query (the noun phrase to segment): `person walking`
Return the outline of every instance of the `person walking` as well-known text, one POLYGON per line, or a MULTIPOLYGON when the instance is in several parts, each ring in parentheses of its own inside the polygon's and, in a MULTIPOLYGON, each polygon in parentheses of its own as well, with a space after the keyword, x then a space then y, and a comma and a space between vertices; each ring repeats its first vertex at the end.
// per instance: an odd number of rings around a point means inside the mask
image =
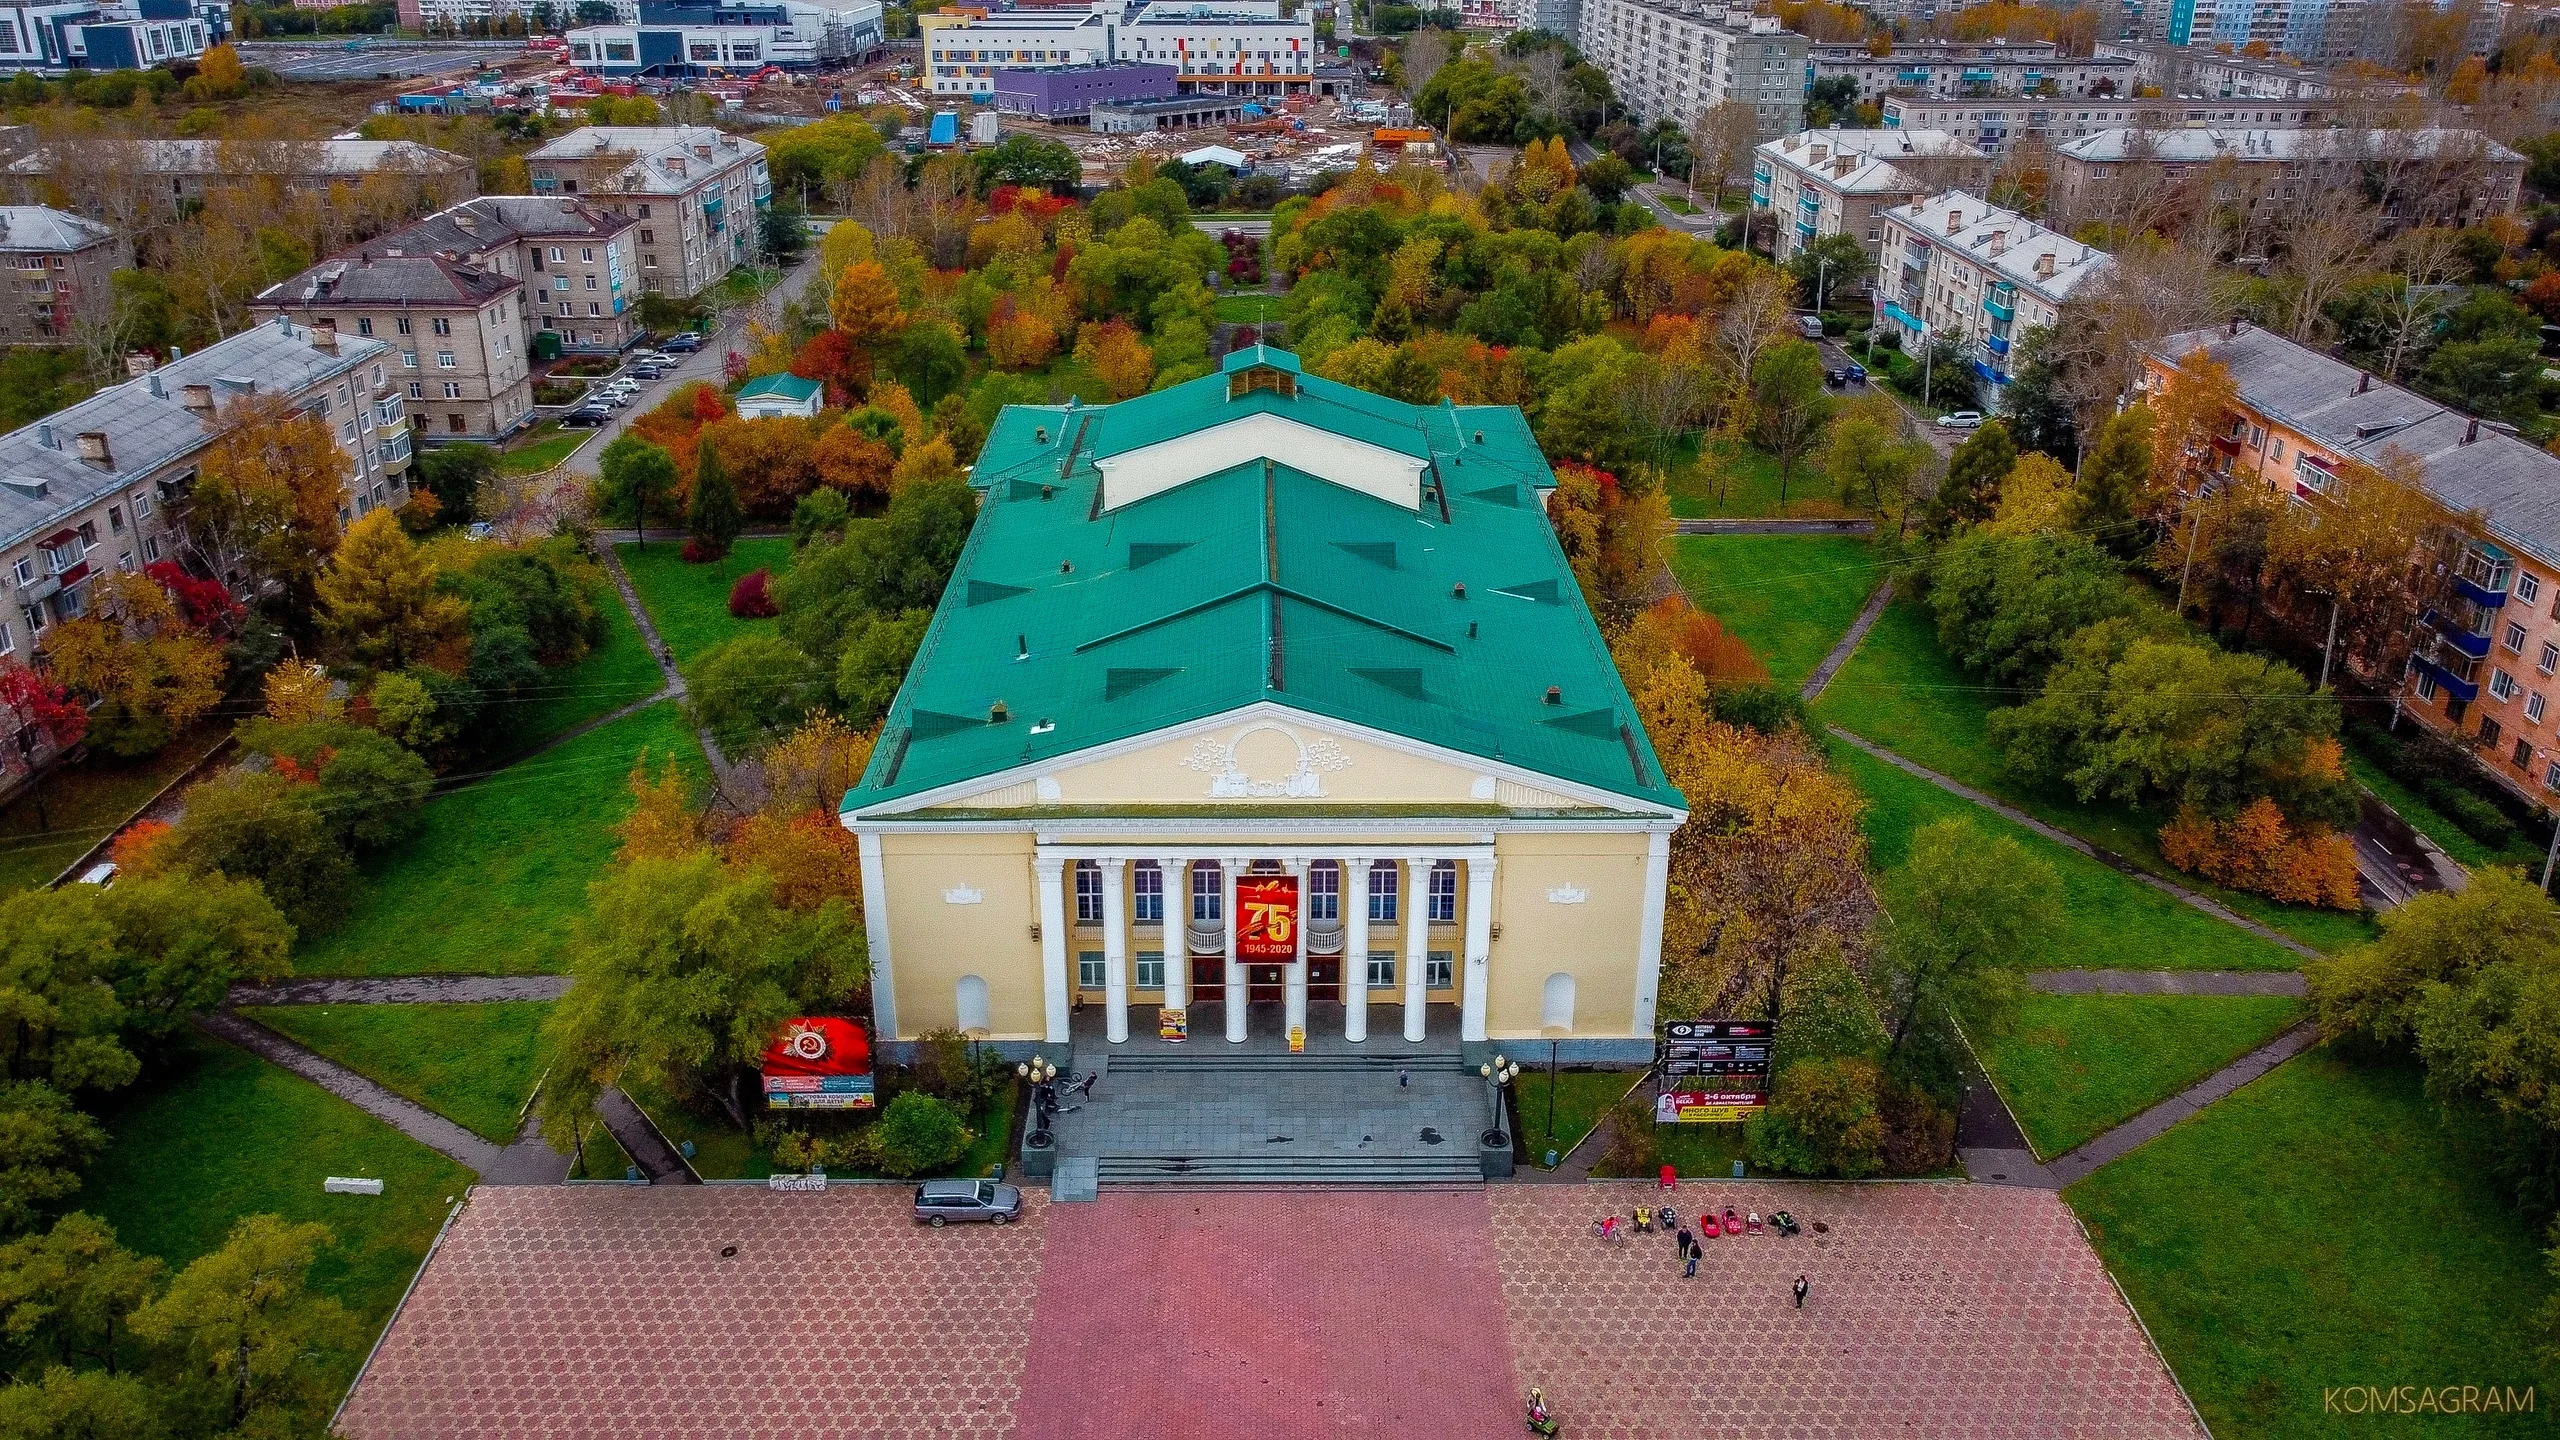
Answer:
POLYGON ((1684 1278, 1695 1278, 1702 1248, 1690 1230, 1683 1226, 1678 1233, 1678 1244, 1680 1253, 1685 1263, 1684 1278))
POLYGON ((1810 1287, 1808 1277, 1800 1273, 1793 1285, 1793 1292, 1796 1308, 1802 1310, 1810 1287))
POLYGON ((1409 1073, 1405 1067, 1399 1066, 1398 1071, 1398 1081, 1400 1090, 1409 1090, 1409 1073))

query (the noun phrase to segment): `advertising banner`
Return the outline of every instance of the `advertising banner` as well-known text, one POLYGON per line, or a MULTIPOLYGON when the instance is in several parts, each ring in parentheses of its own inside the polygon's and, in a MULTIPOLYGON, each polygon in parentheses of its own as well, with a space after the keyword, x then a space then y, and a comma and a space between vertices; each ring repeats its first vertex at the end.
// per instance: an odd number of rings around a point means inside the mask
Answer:
POLYGON ((1722 1021, 1676 1021, 1665 1024, 1658 1063, 1663 1089, 1656 1103, 1657 1123, 1736 1123, 1767 1106, 1775 1025, 1768 1020, 1722 1021))
POLYGON ((1241 959, 1290 962, 1297 957, 1298 929, 1298 886, 1295 876, 1258 876, 1240 879, 1236 888, 1238 912, 1238 948, 1241 959))
POLYGON ((872 1108, 877 1102, 868 1038, 859 1023, 836 1017, 806 1017, 789 1021, 762 1058, 763 1087, 768 1105, 773 1108, 872 1108))

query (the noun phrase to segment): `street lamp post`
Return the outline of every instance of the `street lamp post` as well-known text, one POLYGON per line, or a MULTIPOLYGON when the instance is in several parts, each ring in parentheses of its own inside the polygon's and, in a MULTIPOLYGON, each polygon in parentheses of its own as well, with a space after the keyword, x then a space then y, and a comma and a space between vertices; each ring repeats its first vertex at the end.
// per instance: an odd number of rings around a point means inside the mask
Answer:
POLYGON ((1817 316, 1823 311, 1827 284, 1827 272, 1828 262, 1827 257, 1818 257, 1818 272, 1816 305, 1815 309, 1817 316))

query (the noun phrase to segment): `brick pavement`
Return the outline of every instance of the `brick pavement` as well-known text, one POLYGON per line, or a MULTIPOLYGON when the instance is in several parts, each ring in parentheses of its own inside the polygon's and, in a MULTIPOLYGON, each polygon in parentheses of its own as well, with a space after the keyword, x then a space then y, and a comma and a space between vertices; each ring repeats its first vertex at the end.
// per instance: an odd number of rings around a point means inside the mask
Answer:
POLYGON ((337 1431, 356 1440, 524 1437, 626 1437, 997 1436, 1011 1434, 1039 1273, 1041 1196, 1027 1194, 1024 1224, 927 1230, 914 1225, 904 1186, 839 1187, 823 1194, 779 1194, 747 1187, 576 1187, 475 1190, 345 1407, 337 1431))
POLYGON ((1053 1208, 1018 1434, 1029 1440, 1135 1440, 1141 1437, 1403 1437, 1500 1435, 1519 1424, 1495 1260, 1489 1241, 1485 1192, 1296 1191, 1155 1193, 1105 1192, 1096 1204, 1053 1208))
POLYGON ((1735 1440, 1892 1435, 1917 1440, 2196 1440, 2193 1415, 2056 1196, 2040 1191, 1958 1184, 1841 1186, 1688 1182, 1678 1202, 1788 1208, 1829 1234, 1714 1240, 1697 1280, 1681 1280, 1668 1237, 1606 1248, 1588 1233, 1594 1214, 1654 1198, 1649 1185, 1511 1186, 1475 1191, 1106 1192, 1096 1204, 1051 1208, 1035 1193, 1021 1225, 927 1230, 911 1224, 904 1187, 866 1186, 793 1196, 734 1186, 476 1189, 347 1405, 338 1430, 349 1437, 1023 1436, 1046 1440, 1131 1437, 1485 1437, 1514 1433, 1525 1386, 1543 1384, 1572 1440, 1735 1440), (1796 1312, 1786 1288, 1799 1270, 1813 1277, 1811 1304, 1796 1312))
POLYGON ((1908 1440, 2140 1440, 2203 1435, 2189 1407, 2058 1197, 2043 1191, 1961 1184, 1848 1186, 1687 1181, 1673 1199, 1684 1213, 1708 1204, 1793 1212, 1808 1228, 1793 1240, 1764 1236, 1710 1240, 1697 1278, 1682 1279, 1671 1239, 1649 1234, 1615 1246, 1590 1235, 1591 1221, 1613 1202, 1622 1211, 1657 1198, 1651 1185, 1513 1186, 1487 1191, 1520 1386, 1542 1385, 1572 1440, 1791 1437, 1845 1440, 1888 1434, 1908 1440), (1806 1309, 1796 1311, 1788 1288, 1799 1272, 1813 1284, 1806 1309))

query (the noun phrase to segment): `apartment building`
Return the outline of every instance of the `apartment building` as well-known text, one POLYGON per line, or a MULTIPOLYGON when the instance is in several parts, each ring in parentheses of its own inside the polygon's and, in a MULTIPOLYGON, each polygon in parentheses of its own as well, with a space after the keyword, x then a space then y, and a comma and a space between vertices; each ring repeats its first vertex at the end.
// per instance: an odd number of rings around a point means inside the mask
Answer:
POLYGON ((2011 378, 2013 342, 2032 330, 2057 324, 2063 303, 2113 264, 2109 255, 1963 191, 1950 191, 1886 211, 1875 299, 1877 324, 1914 354, 1936 336, 1955 335, 1967 342, 1968 361, 1977 377, 1991 386, 1994 400, 2011 378))
POLYGON ((2128 192, 2159 197, 2163 211, 2192 213, 2205 208, 2229 217, 2228 226, 2250 244, 2328 194, 2351 193, 2376 201, 2391 228, 2420 224, 2468 225, 2517 210, 2528 159, 2478 131, 2442 128, 2416 130, 2242 129, 2193 127, 2162 131, 2113 129, 2062 144, 2057 151, 2052 201, 2057 215, 2075 220, 2100 216, 2128 192))
POLYGON ((331 258, 263 292, 253 300, 253 312, 392 343, 395 371, 421 439, 495 442, 532 423, 531 361, 564 351, 614 353, 639 338, 634 270, 641 223, 570 200, 487 196, 374 240, 353 254, 331 258))
POLYGON ((1760 145, 1755 150, 1751 207, 1777 217, 1773 257, 1783 264, 1817 237, 1845 233, 1859 240, 1872 258, 1881 254, 1883 211, 1947 189, 1980 189, 1988 184, 1992 163, 1980 151, 1943 132, 1904 130, 1816 129, 1760 145))
POLYGON ((1783 30, 1777 20, 1744 10, 1666 0, 1583 0, 1578 44, 1587 58, 1605 71, 1630 114, 1648 122, 1667 118, 1687 128, 1709 109, 1728 101, 1750 105, 1755 113, 1757 138, 1765 142, 1803 129, 1808 43, 1804 36, 1783 30))
POLYGON ((2068 97, 2132 95, 2135 63, 2126 59, 2066 57, 2055 42, 1970 42, 1923 40, 1896 42, 1889 55, 1871 55, 1865 43, 1815 43, 1808 45, 1808 61, 1814 82, 1846 77, 1856 80, 1860 101, 1876 102, 1889 93, 1946 97, 2033 94, 2068 97))
POLYGON ((800 0, 757 0, 753 3, 666 3, 652 0, 628 19, 573 29, 566 36, 568 62, 580 71, 619 78, 638 76, 690 78, 721 71, 754 70, 767 64, 798 69, 849 63, 884 43, 880 0, 840 0, 834 4, 800 0))
MULTIPOLYGON (((339 510, 341 522, 406 499, 411 446, 389 344, 278 320, 259 324, 0 436, 0 657, 31 661, 46 629, 88 613, 97 577, 167 560, 241 588, 246 579, 234 556, 210 552, 183 529, 184 506, 205 452, 222 431, 227 407, 242 397, 280 395, 332 427, 351 467, 339 510)), ((11 733, 12 721, 0 711, 0 773, 50 759, 32 735, 11 733)))
POLYGON ((924 35, 926 87, 937 96, 964 97, 992 103, 997 73, 1006 69, 1134 62, 1173 66, 1181 92, 1258 96, 1317 94, 1313 12, 1303 8, 1285 15, 1280 0, 1219 0, 1216 4, 1150 3, 1146 0, 1101 0, 1084 6, 1047 6, 985 12, 964 10, 919 18, 924 35))
POLYGON ((2289 56, 2260 58, 2199 47, 2136 39, 2098 42, 2093 49, 2095 57, 2132 61, 2137 84, 2153 87, 2166 95, 2197 98, 2293 100, 2333 98, 2336 94, 2368 90, 2373 81, 2334 79, 2328 70, 2289 56))
POLYGON ((2427 490, 2453 513, 2472 516, 2477 532, 2454 561, 2449 607, 2427 613, 2419 647, 2406 675, 2367 677, 2396 696, 2400 714, 2473 745, 2485 768, 2523 796, 2549 806, 2560 792, 2560 596, 2560 459, 2488 422, 2381 380, 2333 357, 2249 324, 2170 335, 2148 359, 2145 389, 2157 391, 2177 364, 2200 351, 2227 369, 2238 393, 2229 428, 2211 441, 2219 469, 2232 476, 2254 476, 2304 504, 2319 504, 2337 492, 2340 470, 2352 461, 2378 465, 2393 449, 2419 461, 2427 490))
POLYGON ((589 126, 535 148, 527 157, 534 194, 569 199, 639 222, 637 284, 642 292, 694 297, 760 252, 760 220, 771 199, 771 181, 763 145, 702 126, 589 126))
POLYGON ((2164 129, 2181 126, 2212 125, 2230 127, 2295 128, 2317 125, 2335 113, 2336 101, 2198 100, 2171 98, 2088 98, 2056 101, 2037 97, 1888 97, 1881 102, 1884 127, 1945 131, 1995 157, 2021 138, 2032 136, 2054 146, 2116 128, 2164 129))
POLYGON ((0 344, 55 345, 73 340, 82 311, 112 305, 111 276, 131 263, 131 245, 110 227, 71 213, 38 206, 0 206, 0 268, 9 277, 5 303, 0 305, 0 344))

